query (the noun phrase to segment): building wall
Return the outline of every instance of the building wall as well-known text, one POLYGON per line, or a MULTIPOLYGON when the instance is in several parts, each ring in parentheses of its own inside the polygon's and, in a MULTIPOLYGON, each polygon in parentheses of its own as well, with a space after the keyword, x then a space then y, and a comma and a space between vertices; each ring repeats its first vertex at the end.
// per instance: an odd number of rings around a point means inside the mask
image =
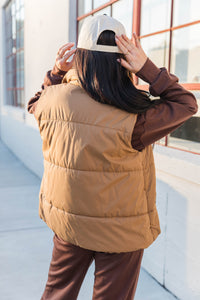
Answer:
MULTIPOLYGON (((163 285, 179 298, 185 300, 195 300, 200 299, 200 243, 199 239, 200 229, 200 219, 198 215, 200 210, 200 156, 189 153, 156 145, 154 152, 157 174, 157 203, 162 232, 152 246, 145 250, 144 258, 142 264, 145 269, 163 285)), ((54 0, 31 1, 25 0, 25 71, 25 95, 26 103, 39 90, 46 71, 52 68, 55 60, 55 56, 59 47, 66 42, 76 40, 76 20, 75 1, 59 0, 59 6, 54 0)), ((42 144, 36 121, 32 115, 28 114, 27 110, 4 105, 6 101, 5 86, 5 74, 3 36, 1 36, 0 60, 0 114, 0 134, 3 141, 24 163, 28 167, 41 178, 43 173, 42 144)), ((3 18, 1 9, 0 14, 1 25, 0 32, 2 32, 2 22, 3 18)), ((0 8, 6 1, 0 0, 0 8)))
MULTIPOLYGON (((51 70, 55 62, 56 53, 60 47, 70 41, 76 41, 76 6, 74 1, 59 0, 59 4, 53 0, 36 0, 32 1, 26 0, 24 2, 25 7, 24 38, 25 67, 25 101, 26 105, 29 100, 40 88, 47 70, 51 70)), ((43 172, 42 158, 41 151, 42 145, 40 136, 37 128, 37 124, 33 116, 27 112, 27 108, 23 109, 6 105, 5 72, 5 47, 3 42, 4 36, 0 34, 1 39, 0 58, 0 76, 1 80, 0 91, 1 110, 0 127, 0 135, 5 144, 30 168, 37 174, 41 176, 43 172)), ((0 32, 3 33, 3 8, 0 12, 0 32)), ((6 0, 0 0, 0 7, 2 8, 6 4, 6 0)))
POLYGON ((200 206, 200 160, 198 155, 185 152, 160 146, 156 146, 154 150, 154 154, 156 166, 157 180, 157 205, 160 219, 161 233, 155 242, 146 250, 142 264, 145 269, 163 285, 179 298, 185 300, 195 300, 200 299, 200 251, 200 243, 199 239, 200 229, 200 220, 199 216, 200 206))

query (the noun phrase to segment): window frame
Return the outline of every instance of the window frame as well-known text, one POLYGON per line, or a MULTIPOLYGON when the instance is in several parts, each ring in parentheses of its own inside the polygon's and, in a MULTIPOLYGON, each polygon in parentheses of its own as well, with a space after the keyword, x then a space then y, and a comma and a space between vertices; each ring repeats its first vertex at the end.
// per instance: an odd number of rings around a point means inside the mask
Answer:
MULTIPOLYGON (((163 30, 156 31, 148 34, 140 35, 141 12, 141 8, 142 0, 132 0, 133 2, 132 28, 132 33, 136 32, 140 40, 147 37, 167 32, 169 32, 169 47, 168 68, 168 72, 170 72, 171 63, 172 45, 172 37, 173 31, 186 27, 192 26, 200 23, 200 20, 196 20, 191 22, 182 24, 177 26, 173 26, 174 0, 171 0, 170 15, 170 27, 163 30)), ((111 5, 111 17, 112 15, 112 5, 120 0, 112 0, 108 1, 102 5, 94 9, 93 0, 92 0, 92 10, 89 12, 82 15, 78 16, 78 7, 80 1, 76 0, 76 21, 77 25, 76 44, 78 41, 78 22, 91 15, 111 5)), ((173 146, 168 145, 168 135, 164 137, 165 141, 163 145, 158 141, 156 144, 174 149, 176 149, 194 154, 200 155, 200 153, 193 151, 188 150, 173 146)), ((183 83, 179 82, 179 84, 185 88, 185 89, 194 91, 196 90, 200 90, 200 83, 183 83)), ((133 75, 134 83, 138 89, 149 90, 149 85, 147 84, 142 85, 138 84, 138 78, 134 73, 133 75)))
MULTIPOLYGON (((24 44, 23 42, 23 47, 21 47, 17 48, 17 43, 17 39, 22 39, 21 38, 21 33, 24 29, 24 20, 23 18, 23 23, 18 29, 16 25, 16 28, 15 39, 13 39, 13 36, 8 36, 7 31, 7 27, 10 26, 12 27, 12 14, 8 21, 6 15, 6 10, 8 6, 13 4, 14 2, 15 4, 15 22, 17 13, 21 13, 21 10, 24 9, 24 0, 20 5, 19 7, 16 11, 16 0, 7 0, 3 7, 4 21, 4 35, 5 47, 4 51, 5 55, 4 54, 5 64, 6 88, 6 99, 7 97, 9 102, 10 102, 10 99, 8 94, 9 90, 14 92, 14 99, 13 103, 9 103, 7 101, 5 104, 7 106, 16 107, 22 109, 26 108, 25 107, 24 94, 18 99, 18 91, 23 91, 23 93, 25 88, 24 84, 24 80, 25 76, 23 74, 23 86, 17 87, 17 77, 19 76, 21 82, 21 71, 25 72, 24 71, 25 67, 21 68, 21 66, 17 67, 17 54, 18 52, 20 56, 23 50, 23 60, 24 58, 24 44), (8 41, 12 41, 12 47, 14 47, 16 51, 8 54, 7 51, 8 41), (7 65, 8 67, 8 59, 10 58, 13 57, 14 62, 12 71, 9 71, 7 65), (9 80, 9 74, 13 74, 14 75, 13 86, 10 86, 10 84, 8 84, 9 80)), ((11 29, 11 34, 13 33, 11 29)), ((22 43, 21 42, 20 40, 18 42, 22 43)), ((23 40, 24 41, 24 37, 23 40)))

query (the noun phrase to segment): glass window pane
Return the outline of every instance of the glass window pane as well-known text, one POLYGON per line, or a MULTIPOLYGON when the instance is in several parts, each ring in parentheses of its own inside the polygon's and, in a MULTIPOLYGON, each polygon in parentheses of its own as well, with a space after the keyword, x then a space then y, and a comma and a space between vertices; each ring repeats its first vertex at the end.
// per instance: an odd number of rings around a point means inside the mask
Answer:
POLYGON ((23 31, 19 30, 18 35, 18 40, 19 48, 23 47, 22 43, 21 45, 22 37, 22 32, 23 31))
POLYGON ((15 40, 16 38, 16 23, 15 14, 12 18, 12 39, 15 40))
POLYGON ((111 6, 109 6, 93 14, 94 15, 101 15, 105 14, 109 16, 111 15, 111 6))
POLYGON ((198 24, 179 29, 173 31, 172 42, 171 68, 171 72, 178 76, 180 82, 196 83, 200 82, 200 41, 198 37, 200 36, 200 24, 198 24))
POLYGON ((7 72, 11 72, 12 70, 12 65, 11 67, 12 61, 12 56, 11 56, 7 58, 7 72))
POLYGON ((13 73, 15 77, 16 63, 16 55, 12 55, 12 61, 11 70, 13 73))
MULTIPOLYGON (((148 57, 160 68, 160 67, 164 67, 168 68, 169 48, 169 32, 165 32, 165 33, 153 35, 153 36, 142 38, 140 42, 143 49, 148 57)), ((147 84, 147 83, 140 79, 139 80, 139 84, 147 84)))
POLYGON ((96 8, 110 1, 106 0, 94 0, 94 8, 96 8))
POLYGON ((12 13, 11 9, 11 5, 7 5, 9 6, 6 6, 5 11, 6 23, 9 22, 10 22, 11 17, 12 13))
POLYGON ((24 86, 24 70, 21 70, 21 78, 20 79, 22 89, 24 86))
POLYGON ((11 15, 14 16, 15 16, 16 12, 16 6, 14 1, 11 5, 10 3, 11 9, 11 15))
POLYGON ((200 19, 200 1, 198 0, 174 0, 174 5, 173 22, 173 26, 177 26, 182 24, 191 22, 200 19))
POLYGON ((22 0, 13 0, 9 2, 5 8, 5 15, 6 17, 5 28, 6 60, 6 73, 7 78, 6 82, 7 92, 7 104, 14 105, 24 106, 24 102, 22 103, 21 91, 16 90, 16 88, 24 88, 24 70, 23 72, 24 64, 24 56, 23 52, 24 44, 24 29, 23 31, 24 23, 24 9, 23 5, 24 1, 22 0), (21 49, 19 52, 19 47, 21 49))
POLYGON ((78 14, 79 16, 89 12, 92 10, 92 0, 79 0, 78 3, 78 14))
POLYGON ((11 26, 12 22, 12 18, 9 22, 9 23, 6 24, 6 34, 7 38, 11 38, 12 36, 12 24, 11 26))
POLYGON ((20 106, 21 98, 21 90, 17 90, 16 92, 17 96, 17 105, 20 106))
POLYGON ((8 90, 7 93, 7 100, 8 100, 7 104, 12 105, 13 105, 14 100, 13 97, 13 91, 12 90, 8 90))
POLYGON ((17 93, 15 89, 12 90, 13 98, 13 105, 16 106, 17 104, 17 93))
POLYGON ((16 62, 16 69, 19 69, 20 67, 20 52, 17 52, 16 55, 16 59, 17 57, 16 62))
POLYGON ((7 90, 6 97, 6 104, 10 105, 11 100, 10 97, 11 99, 10 93, 11 92, 7 90))
POLYGON ((18 45, 19 43, 19 48, 23 48, 24 46, 24 29, 23 28, 19 31, 18 40, 19 38, 18 45))
POLYGON ((12 82, 12 74, 11 73, 7 73, 7 78, 8 86, 11 86, 12 82))
POLYGON ((20 23, 21 19, 20 21, 20 11, 17 11, 16 16, 16 30, 18 31, 21 26, 20 23))
POLYGON ((20 52, 20 69, 24 69, 24 52, 22 49, 20 52))
MULTIPOLYGON (((174 131, 172 132, 168 138, 168 145, 171 146, 191 151, 195 152, 200 153, 200 109, 199 110, 199 111, 182 125, 174 131)), ((200 91, 192 91, 196 98, 197 99, 199 108, 200 108, 200 96, 200 91)))
POLYGON ((22 6, 20 10, 21 26, 22 28, 24 24, 24 7, 22 6))
POLYGON ((163 137, 163 138, 157 141, 156 140, 156 144, 162 145, 166 145, 165 141, 166 141, 165 137, 163 137))
POLYGON ((8 53, 7 51, 6 56, 11 55, 12 51, 13 41, 10 37, 9 40, 7 41, 8 49, 8 53))
POLYGON ((17 72, 16 76, 17 74, 16 78, 17 82, 16 80, 16 87, 19 88, 20 86, 20 73, 18 70, 17 72))
POLYGON ((24 90, 21 90, 21 107, 24 107, 25 103, 25 102, 24 99, 25 101, 24 96, 24 90))
POLYGON ((14 70, 12 73, 10 73, 12 77, 11 78, 11 85, 8 87, 16 87, 16 74, 14 70))
POLYGON ((141 18, 140 31, 140 35, 143 35, 157 31, 166 29, 170 27, 171 6, 171 0, 142 0, 141 5, 141 18))
POLYGON ((19 0, 15 0, 16 4, 16 10, 19 10, 20 6, 20 1, 19 0))
POLYGON ((133 0, 119 0, 119 1, 113 4, 112 7, 112 17, 115 18, 121 22, 124 26, 126 30, 127 35, 130 39, 132 36, 132 27, 133 9, 133 0))

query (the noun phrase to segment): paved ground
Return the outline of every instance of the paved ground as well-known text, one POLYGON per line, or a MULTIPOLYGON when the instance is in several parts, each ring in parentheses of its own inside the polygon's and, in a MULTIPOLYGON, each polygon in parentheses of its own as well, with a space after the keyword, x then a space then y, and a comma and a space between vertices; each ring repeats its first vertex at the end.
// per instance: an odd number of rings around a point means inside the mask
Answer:
MULTIPOLYGON (((40 300, 47 279, 47 275, 53 247, 52 239, 53 235, 52 233, 38 215, 38 197, 40 185, 40 179, 27 169, 8 149, 0 140, 0 242, 0 300, 40 300)), ((146 272, 142 269, 140 274, 136 297, 135 300, 175 300, 175 298, 164 289, 146 272)), ((94 264, 92 264, 85 278, 79 294, 78 300, 88 300, 92 299, 94 264)))

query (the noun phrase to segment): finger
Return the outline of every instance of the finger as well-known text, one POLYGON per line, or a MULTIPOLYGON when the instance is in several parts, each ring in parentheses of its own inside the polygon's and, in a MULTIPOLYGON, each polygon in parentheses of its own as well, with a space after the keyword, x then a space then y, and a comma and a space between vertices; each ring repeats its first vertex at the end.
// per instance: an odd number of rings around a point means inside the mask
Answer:
POLYGON ((67 51, 71 49, 74 45, 68 45, 66 46, 61 50, 59 55, 60 55, 61 58, 65 53, 67 51))
POLYGON ((132 39, 131 40, 135 48, 136 47, 137 48, 135 40, 134 35, 132 35, 132 39))
POLYGON ((120 40, 117 36, 116 39, 115 37, 116 43, 120 50, 125 54, 129 51, 128 50, 121 41, 121 38, 120 40))
POLYGON ((74 49, 68 52, 66 53, 68 54, 66 54, 62 57, 61 62, 63 62, 69 59, 69 57, 70 57, 75 53, 76 49, 74 49))
POLYGON ((68 46, 74 45, 74 43, 72 42, 68 43, 67 43, 63 45, 59 48, 58 52, 62 51, 62 49, 68 46))
POLYGON ((122 34, 122 38, 126 41, 124 42, 127 42, 131 48, 135 47, 135 45, 134 41, 130 40, 126 35, 122 34))
POLYGON ((129 51, 125 56, 125 60, 129 63, 133 60, 133 56, 129 51))
POLYGON ((122 37, 124 36, 117 36, 120 41, 123 45, 125 47, 126 47, 127 50, 130 51, 134 48, 133 47, 132 43, 130 43, 126 40, 122 37))
MULTIPOLYGON (((70 50, 72 46, 66 46, 65 49, 64 49, 59 53, 57 53, 56 58, 57 59, 59 60, 62 59, 66 51, 68 51, 67 53, 70 53, 70 51, 67 50, 70 50)), ((75 50, 74 48, 73 50, 75 50)))
POLYGON ((128 62, 121 58, 121 59, 116 60, 122 65, 122 66, 130 71, 132 70, 132 69, 128 62))
POLYGON ((71 49, 74 45, 74 43, 68 43, 64 45, 58 50, 58 54, 62 57, 62 56, 67 50, 71 49))
POLYGON ((73 60, 69 62, 68 63, 68 69, 71 69, 73 64, 73 60))
POLYGON ((138 36, 137 36, 135 32, 134 31, 133 36, 135 41, 136 47, 139 47, 137 48, 141 47, 138 36))

